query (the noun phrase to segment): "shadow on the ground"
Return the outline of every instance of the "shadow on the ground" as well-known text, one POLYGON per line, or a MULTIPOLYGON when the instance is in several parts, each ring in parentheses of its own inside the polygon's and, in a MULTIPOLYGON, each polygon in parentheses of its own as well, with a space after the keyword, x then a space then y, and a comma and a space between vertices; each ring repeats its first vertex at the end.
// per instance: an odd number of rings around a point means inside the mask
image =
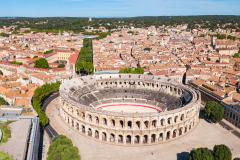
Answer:
POLYGON ((182 153, 177 153, 177 160, 188 160, 189 156, 189 152, 180 152, 182 153))

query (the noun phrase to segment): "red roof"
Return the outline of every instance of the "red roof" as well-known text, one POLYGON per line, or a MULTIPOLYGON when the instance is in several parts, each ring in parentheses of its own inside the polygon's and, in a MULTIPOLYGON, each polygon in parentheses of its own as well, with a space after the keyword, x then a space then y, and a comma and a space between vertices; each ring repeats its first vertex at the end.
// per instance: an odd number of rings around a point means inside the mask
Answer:
POLYGON ((72 64, 76 64, 77 61, 79 56, 79 53, 74 53, 76 54, 72 54, 69 58, 69 62, 72 64))

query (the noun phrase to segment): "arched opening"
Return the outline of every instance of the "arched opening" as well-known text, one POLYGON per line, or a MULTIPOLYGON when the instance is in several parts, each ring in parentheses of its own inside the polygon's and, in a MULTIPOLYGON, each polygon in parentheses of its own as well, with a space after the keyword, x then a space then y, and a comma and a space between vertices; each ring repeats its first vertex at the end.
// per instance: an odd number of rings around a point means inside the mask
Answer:
POLYGON ((178 120, 178 116, 175 116, 174 121, 176 124, 178 120))
POLYGON ((92 122, 92 116, 90 115, 88 115, 89 122, 92 122))
POLYGON ((82 133, 85 133, 85 127, 86 126, 82 125, 82 133))
POLYGON ((123 137, 124 136, 120 135, 118 137, 118 143, 123 143, 123 137))
POLYGON ((112 132, 110 135, 110 142, 115 142, 115 136, 112 132))
POLYGON ((130 128, 131 130, 132 126, 132 122, 130 121, 127 122, 128 128, 130 128))
POLYGON ((122 129, 124 127, 124 123, 121 119, 119 122, 122 129))
POLYGON ((170 139, 170 131, 168 131, 166 136, 166 140, 170 139))
POLYGON ((187 132, 188 126, 186 126, 185 129, 185 134, 187 132))
POLYGON ((163 133, 160 133, 159 136, 159 141, 162 141, 163 139, 163 133))
POLYGON ((149 143, 148 142, 148 135, 144 135, 143 138, 143 144, 149 143))
POLYGON ((71 120, 72 127, 74 127, 74 122, 75 121, 71 120))
POLYGON ((112 119, 111 122, 112 126, 115 127, 115 120, 112 119))
POLYGON ((177 131, 176 128, 173 132, 172 138, 173 137, 174 139, 177 135, 177 131))
POLYGON ((126 137, 126 142, 127 144, 131 144, 131 137, 132 136, 128 135, 126 137))
POLYGON ((135 136, 134 140, 134 144, 139 144, 140 142, 140 136, 136 135, 138 136, 135 136))
POLYGON ((107 119, 105 118, 103 118, 103 124, 106 125, 107 125, 107 119))
POLYGON ((76 123, 76 129, 79 130, 79 123, 76 123))
POLYGON ((102 132, 102 139, 103 141, 107 141, 107 134, 104 132, 102 132))
POLYGON ((184 119, 184 114, 182 114, 180 119, 181 119, 182 122, 184 119))
POLYGON ((140 121, 137 121, 136 124, 137 128, 140 129, 140 121))
POLYGON ((85 120, 85 113, 83 111, 81 114, 82 119, 85 120))
POLYGON ((165 120, 163 119, 161 119, 161 126, 164 126, 165 120))
POLYGON ((191 130, 191 123, 189 126, 189 130, 191 130))
POLYGON ((179 136, 183 135, 182 134, 183 129, 182 126, 179 130, 179 136))
POLYGON ((171 117, 169 117, 168 120, 168 124, 171 124, 171 117))
POLYGON ((152 134, 151 137, 151 143, 155 143, 156 141, 156 134, 152 134))
POLYGON ((157 125, 157 121, 155 120, 152 121, 152 125, 155 129, 157 125))
POLYGON ((92 136, 92 131, 90 127, 88 130, 88 136, 92 136))
POLYGON ((99 139, 99 133, 96 129, 95 134, 95 138, 98 139, 99 139))
POLYGON ((99 124, 99 119, 100 118, 96 117, 95 116, 96 124, 99 124))
POLYGON ((146 129, 147 128, 149 127, 149 121, 145 121, 144 124, 146 129))

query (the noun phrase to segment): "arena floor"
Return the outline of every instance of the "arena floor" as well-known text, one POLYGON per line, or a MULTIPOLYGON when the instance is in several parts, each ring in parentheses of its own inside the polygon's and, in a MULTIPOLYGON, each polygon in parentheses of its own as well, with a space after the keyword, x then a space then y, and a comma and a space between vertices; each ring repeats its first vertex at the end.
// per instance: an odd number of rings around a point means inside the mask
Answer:
POLYGON ((218 124, 210 124, 204 120, 200 120, 200 122, 195 129, 190 132, 185 136, 177 140, 162 144, 149 146, 131 147, 111 145, 102 143, 86 137, 81 135, 75 131, 69 128, 62 120, 59 115, 58 110, 58 99, 53 100, 47 108, 47 114, 50 119, 51 125, 56 129, 58 133, 63 134, 70 138, 73 142, 79 149, 81 156, 81 160, 124 160, 160 160, 184 160, 184 158, 191 149, 199 147, 205 147, 212 148, 216 144, 225 144, 231 148, 234 157, 240 157, 240 139, 229 131, 225 129, 218 124))
POLYGON ((144 104, 128 103, 120 103, 122 104, 116 103, 108 103, 110 104, 105 104, 97 106, 96 108, 100 110, 109 111, 117 112, 132 113, 148 113, 157 112, 161 112, 161 109, 153 106, 144 104))

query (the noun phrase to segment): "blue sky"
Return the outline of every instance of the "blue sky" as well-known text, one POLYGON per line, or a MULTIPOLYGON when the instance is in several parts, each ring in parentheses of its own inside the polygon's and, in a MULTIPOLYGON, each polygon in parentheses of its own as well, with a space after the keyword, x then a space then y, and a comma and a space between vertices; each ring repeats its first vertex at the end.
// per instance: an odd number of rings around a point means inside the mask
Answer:
POLYGON ((184 15, 240 15, 240 0, 0 0, 0 17, 5 16, 16 16, 39 17, 68 16, 79 17, 118 17, 141 16, 145 16, 184 15))

